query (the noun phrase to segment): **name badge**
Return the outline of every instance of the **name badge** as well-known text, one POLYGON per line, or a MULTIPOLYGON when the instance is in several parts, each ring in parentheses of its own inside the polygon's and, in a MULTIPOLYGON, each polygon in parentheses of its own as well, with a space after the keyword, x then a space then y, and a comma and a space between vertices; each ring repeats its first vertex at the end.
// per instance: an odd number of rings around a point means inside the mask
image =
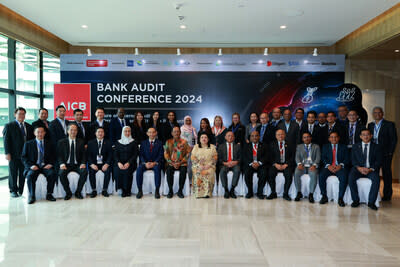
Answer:
POLYGON ((103 156, 101 155, 97 155, 97 164, 103 164, 103 156))

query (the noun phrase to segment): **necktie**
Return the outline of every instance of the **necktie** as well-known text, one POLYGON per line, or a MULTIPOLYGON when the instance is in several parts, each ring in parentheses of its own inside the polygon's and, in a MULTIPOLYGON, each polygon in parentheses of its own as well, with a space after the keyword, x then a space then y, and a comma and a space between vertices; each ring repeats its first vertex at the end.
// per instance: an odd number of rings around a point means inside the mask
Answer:
POLYGON ((26 135, 25 128, 24 129, 24 124, 22 123, 20 123, 20 127, 22 134, 24 137, 25 139, 26 135))
POLYGON ((330 165, 335 166, 336 166, 336 145, 333 145, 332 154, 332 164, 330 165))
POLYGON ((43 122, 46 128, 48 128, 48 124, 46 120, 43 121, 43 122))
POLYGON ((70 162, 71 166, 73 164, 75 164, 75 148, 74 141, 71 142, 71 145, 70 154, 71 152, 70 157, 70 162))
POLYGON ((262 141, 264 135, 265 129, 265 125, 262 125, 260 135, 260 140, 262 141))
POLYGON ((85 131, 83 126, 82 123, 79 123, 79 126, 82 132, 84 137, 85 137, 85 131))
POLYGON ((257 158, 257 144, 254 144, 253 147, 253 159, 256 160, 257 158))
POLYGON ((43 141, 40 141, 39 144, 39 166, 41 167, 44 161, 44 154, 43 141))
POLYGON ((349 139, 350 139, 349 142, 350 140, 349 144, 352 144, 350 145, 354 144, 353 140, 354 134, 354 124, 351 124, 350 128, 349 139))
POLYGON ((98 155, 102 154, 101 153, 101 151, 102 145, 100 140, 98 143, 98 155))
POLYGON ((332 131, 333 127, 331 126, 330 127, 329 125, 328 130, 329 135, 332 131))
POLYGON ((309 133, 312 134, 313 130, 313 125, 311 124, 309 124, 309 133))
POLYGON ((228 156, 228 162, 231 162, 232 160, 232 145, 233 144, 229 143, 228 156))
POLYGON ((153 148, 153 142, 151 140, 150 145, 150 154, 152 152, 153 148))
POLYGON ((284 160, 283 153, 284 155, 283 148, 283 143, 281 142, 279 142, 280 156, 281 162, 284 162, 284 160))
MULTIPOLYGON (((366 144, 364 145, 363 156, 366 163, 368 159, 367 158, 367 152, 368 144, 366 144)), ((367 164, 366 165, 367 167, 367 164)))

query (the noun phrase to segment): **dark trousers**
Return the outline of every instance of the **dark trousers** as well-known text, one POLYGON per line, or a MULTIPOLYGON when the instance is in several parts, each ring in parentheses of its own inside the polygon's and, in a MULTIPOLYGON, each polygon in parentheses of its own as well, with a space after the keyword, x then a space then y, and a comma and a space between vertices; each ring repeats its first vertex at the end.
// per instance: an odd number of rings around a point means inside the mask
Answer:
POLYGON ((22 194, 24 190, 25 178, 23 174, 24 170, 24 166, 21 160, 22 159, 11 159, 9 162, 9 188, 10 192, 15 192, 15 193, 19 192, 22 196, 22 194))
POLYGON ((47 169, 41 168, 37 170, 29 170, 26 175, 28 188, 29 190, 29 194, 34 197, 35 197, 36 182, 39 175, 41 173, 46 177, 47 181, 47 194, 52 194, 53 192, 56 178, 56 174, 53 168, 47 169))
POLYGON ((366 177, 370 179, 372 183, 371 188, 369 194, 368 203, 373 204, 375 203, 379 192, 380 183, 379 174, 379 170, 374 171, 366 175, 361 174, 354 166, 350 171, 349 176, 349 185, 353 202, 358 202, 360 201, 358 191, 357 183, 356 183, 358 179, 362 177, 366 177))
POLYGON ((116 182, 120 185, 116 185, 120 187, 116 189, 122 188, 121 189, 124 191, 122 192, 131 193, 132 189, 133 177, 134 168, 131 166, 127 169, 125 170, 121 170, 117 165, 114 169, 115 176, 116 182))
POLYGON ((383 196, 386 198, 391 199, 393 191, 392 188, 392 171, 391 167, 392 159, 392 155, 387 155, 383 157, 382 168, 383 182, 384 180, 383 196))
POLYGON ((67 194, 72 194, 72 193, 69 186, 69 182, 67 177, 70 172, 75 172, 79 174, 78 186, 77 187, 76 193, 81 193, 82 190, 87 178, 87 170, 86 168, 82 169, 78 167, 81 167, 77 164, 72 164, 74 165, 66 164, 67 170, 59 169, 59 173, 60 181, 64 189, 67 194))
POLYGON ((227 173, 230 171, 234 172, 233 173, 233 175, 231 189, 233 192, 238 183, 240 175, 240 166, 239 164, 231 168, 229 168, 225 166, 220 166, 220 174, 219 172, 221 183, 222 181, 222 186, 224 187, 225 191, 229 191, 227 177, 227 173))
POLYGON ((260 166, 257 170, 250 166, 246 166, 244 171, 245 175, 245 182, 248 189, 248 191, 251 195, 253 192, 253 174, 257 172, 258 180, 257 194, 263 194, 263 190, 267 180, 267 170, 266 166, 260 166))
POLYGON ((187 170, 187 166, 181 166, 177 169, 176 169, 172 166, 168 165, 166 169, 167 181, 169 189, 169 191, 173 192, 173 187, 174 173, 175 171, 179 171, 179 191, 182 191, 185 183, 187 170))
POLYGON ((284 195, 288 195, 290 186, 291 186, 293 179, 293 168, 292 168, 288 166, 285 170, 281 171, 276 169, 275 166, 272 166, 269 171, 269 177, 268 182, 271 188, 272 193, 276 193, 276 177, 279 172, 282 172, 285 178, 284 191, 284 195))
POLYGON ((347 173, 345 169, 343 168, 339 171, 335 173, 332 173, 332 172, 328 170, 330 169, 323 167, 320 173, 319 180, 319 184, 322 196, 326 196, 327 194, 326 185, 326 181, 329 176, 334 176, 338 177, 339 181, 339 199, 343 199, 348 181, 347 177, 347 173))
MULTIPOLYGON (((103 172, 104 174, 104 180, 103 187, 103 191, 107 191, 109 185, 111 173, 112 166, 109 166, 105 172, 103 172)), ((91 186, 92 190, 95 191, 96 189, 96 175, 97 171, 93 170, 89 165, 89 179, 91 186)), ((97 165, 99 171, 102 171, 103 164, 96 164, 96 167, 97 165)))
POLYGON ((140 164, 138 168, 137 169, 136 175, 138 190, 142 190, 143 179, 143 175, 144 171, 149 170, 153 170, 154 172, 154 176, 156 189, 160 187, 161 179, 161 168, 160 164, 155 165, 154 168, 150 169, 147 169, 145 165, 146 164, 140 164))

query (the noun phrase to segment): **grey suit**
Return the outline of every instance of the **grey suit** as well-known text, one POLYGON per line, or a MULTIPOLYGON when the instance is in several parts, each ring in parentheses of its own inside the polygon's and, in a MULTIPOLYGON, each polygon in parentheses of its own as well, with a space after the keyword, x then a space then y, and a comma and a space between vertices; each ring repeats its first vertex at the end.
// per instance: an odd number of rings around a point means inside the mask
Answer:
POLYGON ((232 161, 239 161, 239 163, 232 168, 229 168, 223 165, 223 162, 227 162, 228 160, 228 149, 226 141, 225 143, 220 144, 218 148, 218 164, 220 167, 220 179, 225 190, 225 191, 229 192, 227 180, 227 173, 231 170, 233 171, 232 188, 229 190, 234 191, 234 189, 237 185, 239 180, 240 172, 240 168, 241 152, 240 145, 233 143, 232 144, 232 161))
MULTIPOLYGON (((313 171, 312 171, 306 166, 303 171, 296 167, 294 177, 295 184, 297 192, 301 192, 301 179, 300 179, 302 175, 308 173, 310 177, 310 190, 309 188, 310 193, 314 193, 317 184, 318 172, 318 167, 321 159, 321 155, 320 148, 317 144, 311 144, 311 149, 309 152, 311 159, 311 164, 317 168, 313 171)), ((297 146, 295 159, 297 166, 303 164, 307 157, 306 149, 304 144, 300 144, 297 146)))

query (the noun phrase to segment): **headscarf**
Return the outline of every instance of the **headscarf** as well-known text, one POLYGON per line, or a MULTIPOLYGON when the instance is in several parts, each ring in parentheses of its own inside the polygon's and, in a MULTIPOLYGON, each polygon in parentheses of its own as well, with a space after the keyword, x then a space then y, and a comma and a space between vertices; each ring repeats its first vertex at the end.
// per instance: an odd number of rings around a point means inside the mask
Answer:
POLYGON ((121 135, 121 139, 117 141, 121 144, 126 145, 134 141, 134 140, 131 135, 128 137, 127 138, 124 134, 124 130, 127 128, 131 129, 130 126, 124 126, 122 129, 121 135))
POLYGON ((194 139, 197 139, 197 134, 196 130, 192 125, 192 118, 188 115, 184 117, 184 123, 181 127, 181 130, 182 134, 185 133, 190 134, 188 135, 192 134, 194 139), (191 120, 191 124, 189 125, 186 124, 186 119, 190 119, 191 120))
POLYGON ((217 115, 216 117, 215 115, 214 122, 214 126, 212 128, 212 133, 216 136, 217 136, 225 130, 226 128, 223 123, 223 121, 222 116, 217 115), (215 120, 216 118, 220 118, 221 122, 221 127, 219 128, 215 126, 215 120))

